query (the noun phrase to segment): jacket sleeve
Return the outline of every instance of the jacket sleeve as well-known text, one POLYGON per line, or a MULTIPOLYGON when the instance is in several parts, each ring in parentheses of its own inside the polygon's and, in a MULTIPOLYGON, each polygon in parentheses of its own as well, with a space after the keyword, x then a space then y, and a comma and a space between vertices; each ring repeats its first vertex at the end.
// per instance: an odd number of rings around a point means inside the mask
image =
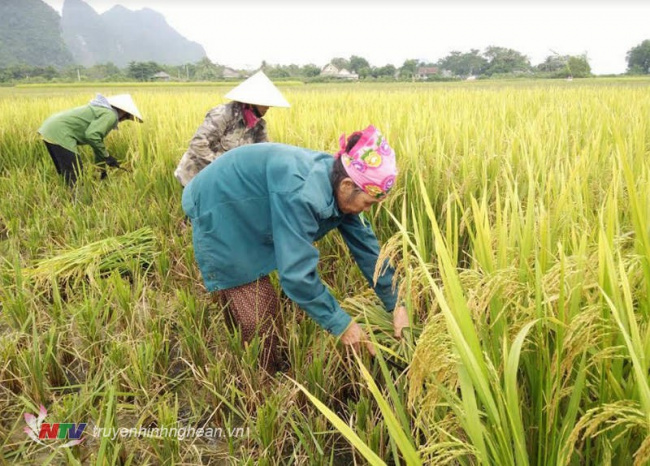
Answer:
POLYGON ((317 267, 319 260, 319 253, 312 243, 319 226, 313 208, 298 192, 288 193, 275 193, 270 196, 272 223, 272 230, 276 259, 281 285, 288 297, 295 302, 313 319, 323 328, 335 335, 339 335, 344 332, 351 320, 348 314, 344 312, 319 277, 317 267))
POLYGON ((85 139, 91 147, 95 156, 95 162, 98 163, 104 161, 109 155, 104 144, 104 139, 113 128, 117 122, 117 118, 113 111, 100 113, 99 116, 90 123, 85 132, 85 139))
POLYGON ((346 215, 343 221, 338 228, 351 253, 355 259, 364 276, 377 295, 383 303, 387 311, 392 312, 396 306, 397 296, 397 291, 393 288, 392 283, 394 275, 394 270, 386 260, 382 266, 382 273, 375 284, 373 280, 374 273, 380 250, 378 242, 373 230, 368 222, 362 222, 359 215, 346 215))
POLYGON ((209 111, 206 116, 203 122, 199 127, 190 142, 189 150, 194 156, 204 160, 208 164, 214 157, 214 153, 212 149, 214 142, 220 140, 226 132, 229 124, 229 117, 227 109, 223 106, 219 106, 209 111))

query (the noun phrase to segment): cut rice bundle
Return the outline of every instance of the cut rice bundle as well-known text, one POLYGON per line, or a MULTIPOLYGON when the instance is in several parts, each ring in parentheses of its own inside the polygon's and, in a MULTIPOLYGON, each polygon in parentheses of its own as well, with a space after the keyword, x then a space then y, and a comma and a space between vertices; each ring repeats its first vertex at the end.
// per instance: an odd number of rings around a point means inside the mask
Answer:
POLYGON ((65 251, 55 256, 37 261, 34 266, 23 270, 23 274, 25 278, 34 282, 37 286, 56 281, 68 283, 77 281, 86 278, 93 284, 96 278, 109 274, 115 271, 121 274, 127 274, 134 270, 134 265, 146 268, 152 263, 156 254, 156 246, 154 233, 148 226, 124 235, 106 238, 75 249, 65 251))

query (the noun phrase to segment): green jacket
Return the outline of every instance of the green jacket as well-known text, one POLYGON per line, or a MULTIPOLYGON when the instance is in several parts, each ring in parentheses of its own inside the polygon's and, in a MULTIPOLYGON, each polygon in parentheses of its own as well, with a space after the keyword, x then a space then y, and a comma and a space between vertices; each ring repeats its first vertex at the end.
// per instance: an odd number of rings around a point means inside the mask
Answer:
POLYGON ((336 335, 340 335, 351 321, 318 275, 319 251, 313 244, 331 230, 338 229, 361 271, 388 311, 394 310, 397 296, 392 287, 394 270, 387 265, 375 284, 373 276, 379 253, 379 245, 372 228, 357 215, 344 214, 338 209, 330 179, 334 158, 329 154, 282 144, 260 143, 236 148, 217 158, 195 176, 185 188, 182 197, 182 206, 192 223, 194 253, 206 287, 210 291, 225 289, 252 282, 276 269, 284 292, 322 327, 336 335))
POLYGON ((50 116, 42 125, 38 131, 47 142, 61 146, 77 154, 77 145, 89 145, 92 149, 97 163, 106 159, 109 155, 103 141, 110 131, 117 127, 118 119, 117 112, 113 109, 92 105, 85 105, 50 116))

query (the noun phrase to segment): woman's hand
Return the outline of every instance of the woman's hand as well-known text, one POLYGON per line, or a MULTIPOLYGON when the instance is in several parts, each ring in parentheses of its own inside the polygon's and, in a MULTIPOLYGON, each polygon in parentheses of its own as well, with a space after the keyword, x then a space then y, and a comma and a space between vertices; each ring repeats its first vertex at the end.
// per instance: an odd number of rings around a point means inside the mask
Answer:
POLYGON ((367 349, 372 356, 376 356, 376 351, 364 330, 356 322, 352 322, 341 336, 340 339, 346 346, 351 346, 354 351, 358 353, 362 343, 365 343, 367 349))
POLYGON ((393 312, 393 318, 394 336, 397 338, 401 338, 402 333, 402 329, 410 326, 408 317, 408 313, 405 306, 397 306, 393 312))

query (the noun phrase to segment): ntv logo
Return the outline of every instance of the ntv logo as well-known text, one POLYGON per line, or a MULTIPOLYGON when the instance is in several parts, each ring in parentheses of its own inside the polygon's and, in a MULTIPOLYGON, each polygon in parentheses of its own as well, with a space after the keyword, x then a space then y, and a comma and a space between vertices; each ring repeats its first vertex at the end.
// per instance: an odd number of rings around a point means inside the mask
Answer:
POLYGON ((38 417, 27 412, 24 416, 27 427, 24 428, 24 432, 34 441, 42 445, 45 444, 40 440, 47 439, 64 439, 68 437, 72 440, 59 446, 59 448, 71 447, 80 444, 83 440, 81 436, 87 424, 83 423, 76 424, 72 423, 43 423, 48 411, 41 405, 38 417))

